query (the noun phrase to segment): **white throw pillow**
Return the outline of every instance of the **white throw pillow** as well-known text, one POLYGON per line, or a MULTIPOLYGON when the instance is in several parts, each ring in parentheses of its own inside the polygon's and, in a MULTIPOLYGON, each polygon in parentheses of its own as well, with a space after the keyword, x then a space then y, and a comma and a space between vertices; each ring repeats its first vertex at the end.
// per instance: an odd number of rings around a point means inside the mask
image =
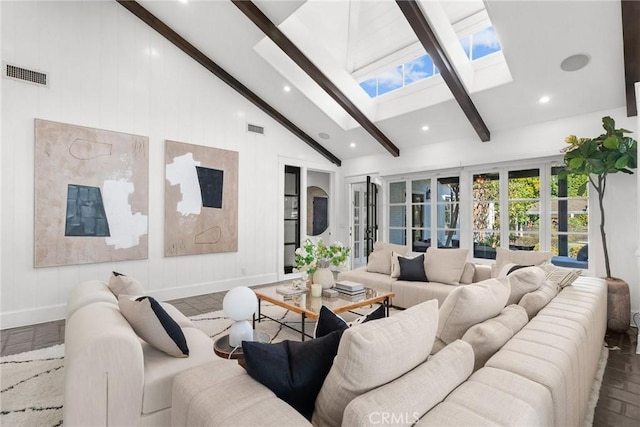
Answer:
POLYGON ((558 285, 561 289, 572 284, 574 281, 582 275, 583 270, 579 269, 567 268, 555 266, 551 264, 540 266, 544 272, 547 280, 550 280, 558 285))
POLYGON ((391 275, 391 263, 392 251, 384 249, 386 250, 381 250, 375 251, 369 254, 368 262, 366 267, 366 271, 370 272, 391 275))
POLYGON ((117 297, 120 295, 129 295, 140 296, 145 294, 142 286, 139 281, 133 278, 117 272, 113 271, 109 279, 108 286, 112 293, 117 297))
POLYGON ((469 284, 473 283, 473 280, 475 275, 475 271, 476 267, 474 263, 470 262, 466 262, 464 268, 462 275, 460 279, 460 284, 469 284))
POLYGON ((519 265, 534 266, 538 266, 549 263, 550 260, 553 254, 550 252, 534 251, 514 250, 498 247, 496 250, 496 261, 492 270, 492 277, 497 277, 505 263, 513 263, 519 265))
POLYGON ((429 247, 426 253, 425 260, 425 271, 427 278, 430 282, 435 282, 452 285, 459 285, 465 266, 468 249, 442 249, 434 247, 429 247))
POLYGON ((518 304, 523 307, 526 311, 529 319, 531 319, 555 297, 559 293, 560 289, 556 283, 546 279, 541 286, 535 291, 525 294, 520 300, 518 304))
POLYGON ((438 300, 430 300, 407 309, 393 316, 357 325, 345 331, 340 341, 339 348, 331 369, 324 382, 317 398, 313 415, 313 425, 341 426, 344 409, 356 397, 396 379, 425 361, 433 345, 438 319, 438 300))
POLYGON ((404 245, 393 244, 385 242, 379 241, 374 242, 374 251, 386 250, 392 252, 396 252, 404 256, 409 252, 409 247, 404 245))
POLYGON ((487 319, 497 316, 505 306, 510 294, 508 283, 493 278, 481 282, 457 287, 448 295, 439 311, 438 329, 436 335, 444 344, 448 344, 462 337, 470 327, 487 319))
POLYGON ((151 297, 140 297, 136 299, 130 299, 130 297, 122 294, 118 299, 120 311, 129 323, 139 337, 155 348, 173 357, 189 357, 189 351, 185 336, 177 322, 168 314, 156 300, 151 297))

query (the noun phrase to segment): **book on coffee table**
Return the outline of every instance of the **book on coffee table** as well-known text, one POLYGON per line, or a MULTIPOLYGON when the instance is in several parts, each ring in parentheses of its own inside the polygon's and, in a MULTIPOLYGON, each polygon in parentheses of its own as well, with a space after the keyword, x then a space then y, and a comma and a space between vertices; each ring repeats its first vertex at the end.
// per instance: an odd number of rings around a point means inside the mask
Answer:
POLYGON ((276 292, 282 295, 286 296, 290 296, 302 294, 308 291, 307 290, 306 288, 296 288, 285 286, 281 286, 276 288, 276 292))
POLYGON ((335 286, 338 291, 341 291, 354 293, 360 291, 364 291, 364 285, 361 283, 345 280, 340 280, 342 281, 337 281, 335 286))

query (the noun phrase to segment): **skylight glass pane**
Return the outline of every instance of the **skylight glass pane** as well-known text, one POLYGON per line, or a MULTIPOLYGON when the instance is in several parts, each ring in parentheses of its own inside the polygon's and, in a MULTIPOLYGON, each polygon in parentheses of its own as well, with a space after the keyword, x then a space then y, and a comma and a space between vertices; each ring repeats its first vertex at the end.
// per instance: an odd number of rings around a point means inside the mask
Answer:
POLYGON ((368 94, 370 98, 375 98, 377 95, 377 83, 376 78, 372 78, 359 83, 361 84, 360 85, 364 91, 368 94))
POLYGON ((462 38, 461 37, 460 42, 462 47, 466 55, 471 60, 471 56, 470 41, 471 40, 470 36, 466 36, 462 38))
POLYGON ((433 62, 428 54, 415 59, 404 64, 405 69, 404 78, 404 84, 407 85, 414 82, 425 79, 433 75, 433 62))
POLYGON ((493 27, 490 27, 473 34, 472 60, 476 60, 490 54, 501 50, 501 48, 497 36, 493 27))
POLYGON ((381 74, 377 76, 378 80, 378 95, 381 95, 391 91, 403 87, 403 81, 402 64, 396 67, 381 74))

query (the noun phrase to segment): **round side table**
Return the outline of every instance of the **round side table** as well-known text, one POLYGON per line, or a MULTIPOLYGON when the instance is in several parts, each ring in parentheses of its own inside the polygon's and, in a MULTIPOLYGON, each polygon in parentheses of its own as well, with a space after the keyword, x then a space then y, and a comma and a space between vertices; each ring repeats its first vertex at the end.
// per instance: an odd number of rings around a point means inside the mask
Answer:
MULTIPOLYGON (((242 346, 235 348, 229 345, 229 335, 226 334, 214 341, 213 349, 215 354, 220 357, 228 359, 236 359, 240 365, 246 369, 246 366, 242 346)), ((270 342, 271 338, 266 332, 253 331, 253 341, 264 343, 270 342)))

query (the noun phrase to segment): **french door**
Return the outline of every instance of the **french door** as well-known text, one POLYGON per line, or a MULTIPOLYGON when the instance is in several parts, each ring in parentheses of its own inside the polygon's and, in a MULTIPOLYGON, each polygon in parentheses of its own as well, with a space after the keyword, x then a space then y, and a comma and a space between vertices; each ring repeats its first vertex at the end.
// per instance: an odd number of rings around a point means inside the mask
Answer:
POLYGON ((351 184, 351 204, 352 208, 351 219, 351 227, 352 268, 355 268, 367 264, 368 256, 373 250, 373 245, 378 237, 378 206, 379 188, 368 176, 366 182, 351 184))

